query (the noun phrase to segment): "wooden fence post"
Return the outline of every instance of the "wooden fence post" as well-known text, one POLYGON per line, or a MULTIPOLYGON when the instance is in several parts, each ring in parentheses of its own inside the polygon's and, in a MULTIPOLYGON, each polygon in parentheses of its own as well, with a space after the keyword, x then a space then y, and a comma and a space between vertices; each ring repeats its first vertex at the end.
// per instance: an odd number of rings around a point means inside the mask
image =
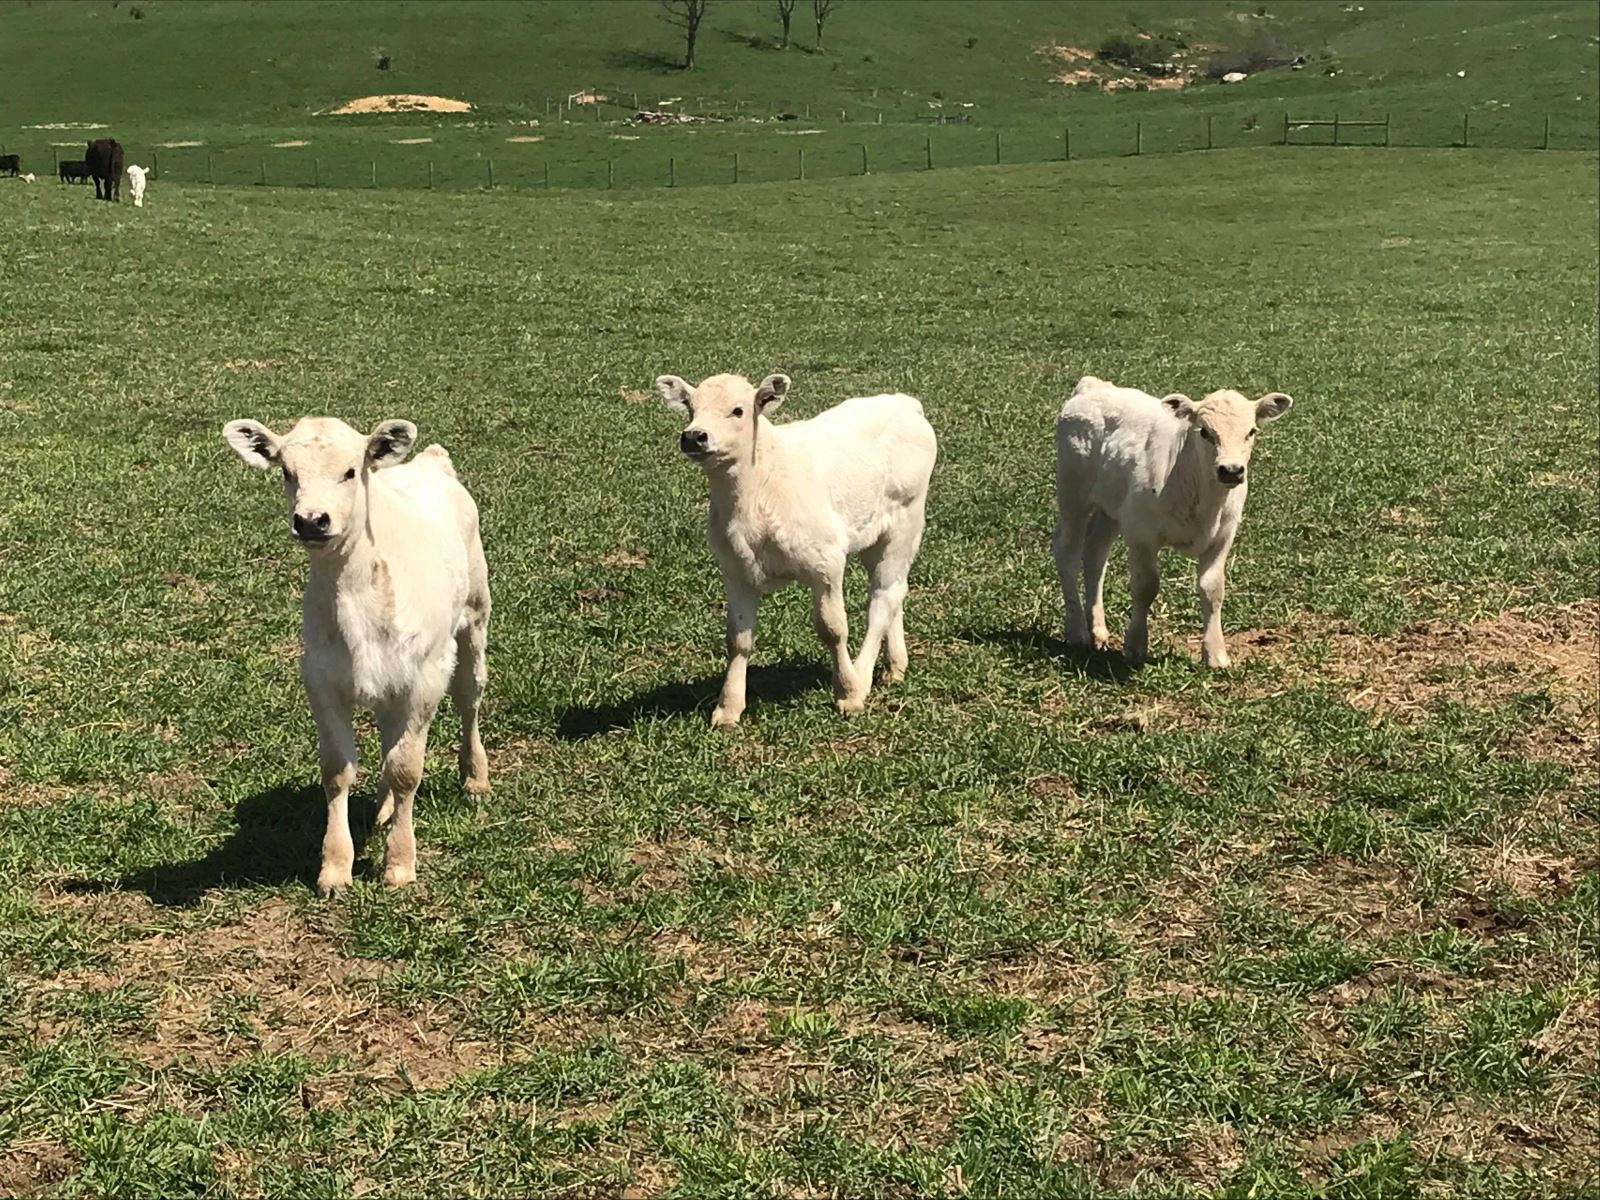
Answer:
POLYGON ((736 185, 740 180, 740 159, 739 152, 735 151, 733 157, 733 181, 736 185))
POLYGON ((614 160, 608 159, 607 168, 607 190, 614 188, 614 160))
POLYGON ((1548 150, 1550 146, 1550 118, 1547 114, 1544 118, 1542 150, 1548 150))
POLYGON ((377 187, 376 176, 376 164, 375 160, 371 160, 371 187, 375 189, 377 187))
POLYGON ((675 187, 675 157, 669 156, 669 187, 675 187))
POLYGON ((543 186, 547 191, 550 186, 550 165, 547 159, 543 165, 543 186))
POLYGON ((1135 155, 1142 155, 1142 121, 1136 121, 1136 134, 1135 155))
POLYGON ((1340 117, 1336 110, 1333 123, 1333 145, 1336 146, 1339 144, 1340 125, 1340 117))
POLYGON ((930 170, 933 169, 933 158, 931 148, 931 135, 925 136, 925 143, 926 169, 930 170))
POLYGON ((155 179, 159 178, 159 161, 158 156, 152 150, 152 155, 151 178, 155 179))
POLYGON ((319 165, 320 161, 318 157, 313 156, 313 187, 316 188, 320 186, 320 172, 319 165))
POLYGON ((1208 113, 1206 119, 1206 148, 1208 151, 1213 149, 1213 119, 1212 115, 1208 113))
POLYGON ((1286 146, 1288 144, 1289 124, 1289 116, 1286 110, 1283 115, 1283 127, 1282 140, 1281 144, 1286 146))
POLYGON ((1461 143, 1461 148, 1468 148, 1470 144, 1470 111, 1463 114, 1463 131, 1461 143))
POLYGON ((1389 148, 1390 142, 1390 128, 1391 114, 1386 112, 1384 126, 1384 146, 1389 148))
POLYGON ((434 187, 434 163, 431 157, 428 161, 428 187, 431 191, 434 187))
POLYGON ((996 165, 1000 164, 1002 160, 1001 139, 1001 133, 996 129, 994 137, 994 160, 996 165))
POLYGON ((798 179, 802 181, 805 179, 804 160, 804 148, 800 147, 797 152, 798 172, 798 179))
POLYGON ((495 186, 494 181, 493 163, 491 158, 486 160, 488 188, 492 190, 495 186))
POLYGON ((208 150, 206 157, 207 165, 207 180, 208 184, 214 184, 212 156, 208 150))
POLYGON ((861 174, 864 176, 868 174, 868 153, 866 145, 862 143, 861 148, 861 157, 862 165, 861 174))
POLYGON ((258 160, 259 162, 259 180, 260 186, 266 186, 267 180, 264 158, 258 160))

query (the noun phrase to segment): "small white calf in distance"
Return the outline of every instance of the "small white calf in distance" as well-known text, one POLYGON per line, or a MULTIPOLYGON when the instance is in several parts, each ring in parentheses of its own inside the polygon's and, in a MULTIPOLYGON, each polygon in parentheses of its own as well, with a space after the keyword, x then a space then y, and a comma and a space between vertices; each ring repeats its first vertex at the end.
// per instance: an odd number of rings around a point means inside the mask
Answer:
POLYGON ((862 709, 879 653, 886 641, 889 681, 899 680, 908 665, 903 616, 908 574, 923 533, 927 491, 937 452, 937 440, 916 398, 898 394, 849 399, 808 420, 778 425, 767 420, 790 390, 789 377, 774 373, 755 386, 742 376, 724 373, 694 386, 671 374, 658 377, 655 385, 668 406, 690 419, 679 440, 680 450, 704 468, 709 481, 708 541, 722 573, 726 597, 728 671, 711 725, 736 725, 745 707, 746 673, 761 596, 796 581, 812 590, 814 628, 833 654, 836 704, 842 713, 862 709), (850 659, 842 583, 848 558, 858 555, 870 577, 867 627, 858 657, 850 659))
POLYGON ((135 207, 142 207, 143 200, 146 184, 147 169, 136 165, 131 165, 126 168, 126 173, 129 179, 130 191, 132 202, 135 207))
POLYGON ((36 181, 36 176, 32 173, 27 173, 22 176, 23 181, 30 184, 36 181))
POLYGON ((1246 470, 1257 428, 1281 415, 1293 403, 1290 396, 1276 391, 1252 401, 1232 389, 1213 392, 1197 403, 1178 393, 1157 398, 1085 375, 1061 411, 1056 428, 1058 522, 1052 543, 1065 605, 1064 639, 1071 645, 1105 647, 1108 641, 1103 604, 1103 579, 1111 541, 1120 532, 1128 548, 1131 607, 1123 651, 1129 662, 1143 662, 1148 650, 1148 612, 1159 588, 1158 551, 1168 546, 1198 560, 1197 584, 1204 629, 1201 660, 1210 667, 1229 666, 1221 622, 1227 557, 1238 528, 1247 492, 1246 470))
POLYGON ((449 690, 463 725, 458 767, 465 789, 475 795, 488 790, 487 760, 478 731, 478 708, 486 680, 485 651, 490 598, 476 505, 457 478, 447 451, 434 444, 403 465, 417 434, 414 424, 400 420, 384 421, 367 437, 337 419, 307 417, 281 437, 256 421, 235 420, 224 426, 224 438, 247 464, 261 470, 282 469, 292 534, 308 551, 310 567, 302 605, 301 675, 317 727, 322 781, 329 809, 318 886, 325 896, 350 883, 355 852, 348 821, 348 794, 357 770, 352 718, 356 704, 375 712, 384 755, 378 823, 393 822, 387 838, 385 881, 393 887, 413 882, 416 869, 412 806, 423 768, 427 733, 441 696, 449 690))

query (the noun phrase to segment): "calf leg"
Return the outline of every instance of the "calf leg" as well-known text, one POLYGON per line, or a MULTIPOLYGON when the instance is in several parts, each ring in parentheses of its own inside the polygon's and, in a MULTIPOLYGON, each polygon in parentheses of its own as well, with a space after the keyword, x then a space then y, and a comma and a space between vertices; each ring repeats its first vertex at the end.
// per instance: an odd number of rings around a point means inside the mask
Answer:
MULTIPOLYGON (((412 883, 416 877, 416 850, 413 823, 413 802, 423 771, 427 734, 433 713, 434 704, 414 704, 380 710, 377 715, 384 750, 383 769, 384 809, 393 814, 386 840, 384 879, 389 887, 400 887, 412 883)), ((386 814, 380 810, 380 822, 386 814)))
POLYGON ((1197 563, 1197 589, 1203 625, 1201 656, 1203 665, 1225 669, 1231 665, 1222 629, 1221 613, 1225 590, 1226 562, 1230 546, 1227 541, 1207 549, 1197 563))
POLYGON ((860 711, 871 683, 870 670, 863 678, 858 676, 848 652, 848 625, 843 596, 842 563, 837 574, 819 586, 813 585, 813 622, 816 633, 831 652, 834 666, 834 688, 837 706, 840 712, 860 711))
POLYGON ((1088 514, 1085 508, 1062 498, 1059 508, 1058 520, 1052 536, 1052 551, 1056 563, 1064 607, 1063 638, 1068 645, 1085 646, 1090 643, 1089 629, 1080 599, 1079 582, 1082 573, 1085 530, 1088 514))
POLYGON ((349 705, 313 700, 313 714, 317 726, 321 780, 327 807, 326 822, 317 887, 320 894, 327 896, 350 884, 354 860, 354 846, 348 818, 348 795, 356 775, 357 752, 351 721, 352 711, 349 705))
POLYGON ((449 691, 463 726, 458 760, 460 778, 466 792, 476 795, 485 794, 489 789, 487 757, 480 736, 478 716, 480 702, 487 678, 485 655, 488 617, 473 617, 457 637, 457 658, 449 691))
POLYGON ((1148 652, 1148 618, 1150 608, 1159 590, 1158 554, 1156 546, 1130 544, 1128 548, 1131 604, 1129 621, 1124 641, 1124 656, 1129 663, 1140 664, 1146 660, 1148 652))
POLYGON ((752 648, 760 593, 741 582, 725 578, 726 606, 726 642, 728 665, 719 702, 711 716, 710 722, 713 727, 737 725, 745 707, 748 658, 752 648))
POLYGON ((919 547, 925 519, 923 505, 919 503, 906 511, 903 522, 884 541, 864 552, 861 558, 868 571, 870 583, 867 622, 862 645, 854 663, 854 670, 859 682, 869 688, 880 647, 887 637, 889 666, 885 680, 893 682, 904 676, 908 660, 904 632, 903 605, 908 589, 909 570, 919 547))
POLYGON ((1084 602, 1089 610, 1090 635, 1095 649, 1105 649, 1109 643, 1109 634, 1104 615, 1103 588, 1107 560, 1118 529, 1117 522, 1098 508, 1090 517, 1086 533, 1083 555, 1083 574, 1084 602))

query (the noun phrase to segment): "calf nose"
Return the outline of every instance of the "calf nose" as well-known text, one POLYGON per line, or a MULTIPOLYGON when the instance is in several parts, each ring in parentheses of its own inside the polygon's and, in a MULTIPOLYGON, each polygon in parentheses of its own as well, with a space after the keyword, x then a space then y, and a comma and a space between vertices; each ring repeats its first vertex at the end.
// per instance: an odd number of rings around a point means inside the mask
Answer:
POLYGON ((704 452, 708 443, 708 435, 704 430, 694 429, 686 429, 680 435, 680 450, 686 453, 704 452))
POLYGON ((292 519, 292 527, 294 535, 301 540, 321 540, 327 537, 330 520, 327 513, 304 514, 296 512, 292 519))
POLYGON ((1218 464, 1217 475, 1220 482, 1231 487, 1243 482, 1245 474, 1245 466, 1223 465, 1218 464))

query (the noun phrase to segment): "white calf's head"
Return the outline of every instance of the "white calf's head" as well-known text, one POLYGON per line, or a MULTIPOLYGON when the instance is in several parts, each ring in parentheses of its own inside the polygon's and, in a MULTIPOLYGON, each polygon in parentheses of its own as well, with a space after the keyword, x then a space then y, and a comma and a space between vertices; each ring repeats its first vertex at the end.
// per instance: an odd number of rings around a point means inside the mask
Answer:
POLYGON ((783 374, 770 374, 757 386, 738 374, 725 374, 708 377, 695 388, 675 375, 658 376, 655 384, 665 404, 690 420, 679 439, 679 448, 687 457, 711 467, 751 460, 755 451, 755 436, 758 419, 777 410, 790 388, 790 378, 783 374))
POLYGON ((1292 397, 1280 392, 1269 392, 1253 402, 1237 391, 1226 389, 1213 392, 1196 402, 1181 394, 1167 395, 1161 402, 1188 424, 1190 442, 1199 447, 1213 468, 1218 482, 1230 488, 1243 483, 1256 434, 1261 426, 1279 416, 1292 405, 1292 397))
POLYGON ((339 419, 306 417, 281 437, 253 420, 234 420, 223 428, 224 439, 247 464, 259 470, 281 469, 293 536, 311 550, 336 549, 364 525, 369 472, 400 464, 407 456, 416 438, 416 426, 405 420, 383 420, 370 435, 363 435, 339 419))

